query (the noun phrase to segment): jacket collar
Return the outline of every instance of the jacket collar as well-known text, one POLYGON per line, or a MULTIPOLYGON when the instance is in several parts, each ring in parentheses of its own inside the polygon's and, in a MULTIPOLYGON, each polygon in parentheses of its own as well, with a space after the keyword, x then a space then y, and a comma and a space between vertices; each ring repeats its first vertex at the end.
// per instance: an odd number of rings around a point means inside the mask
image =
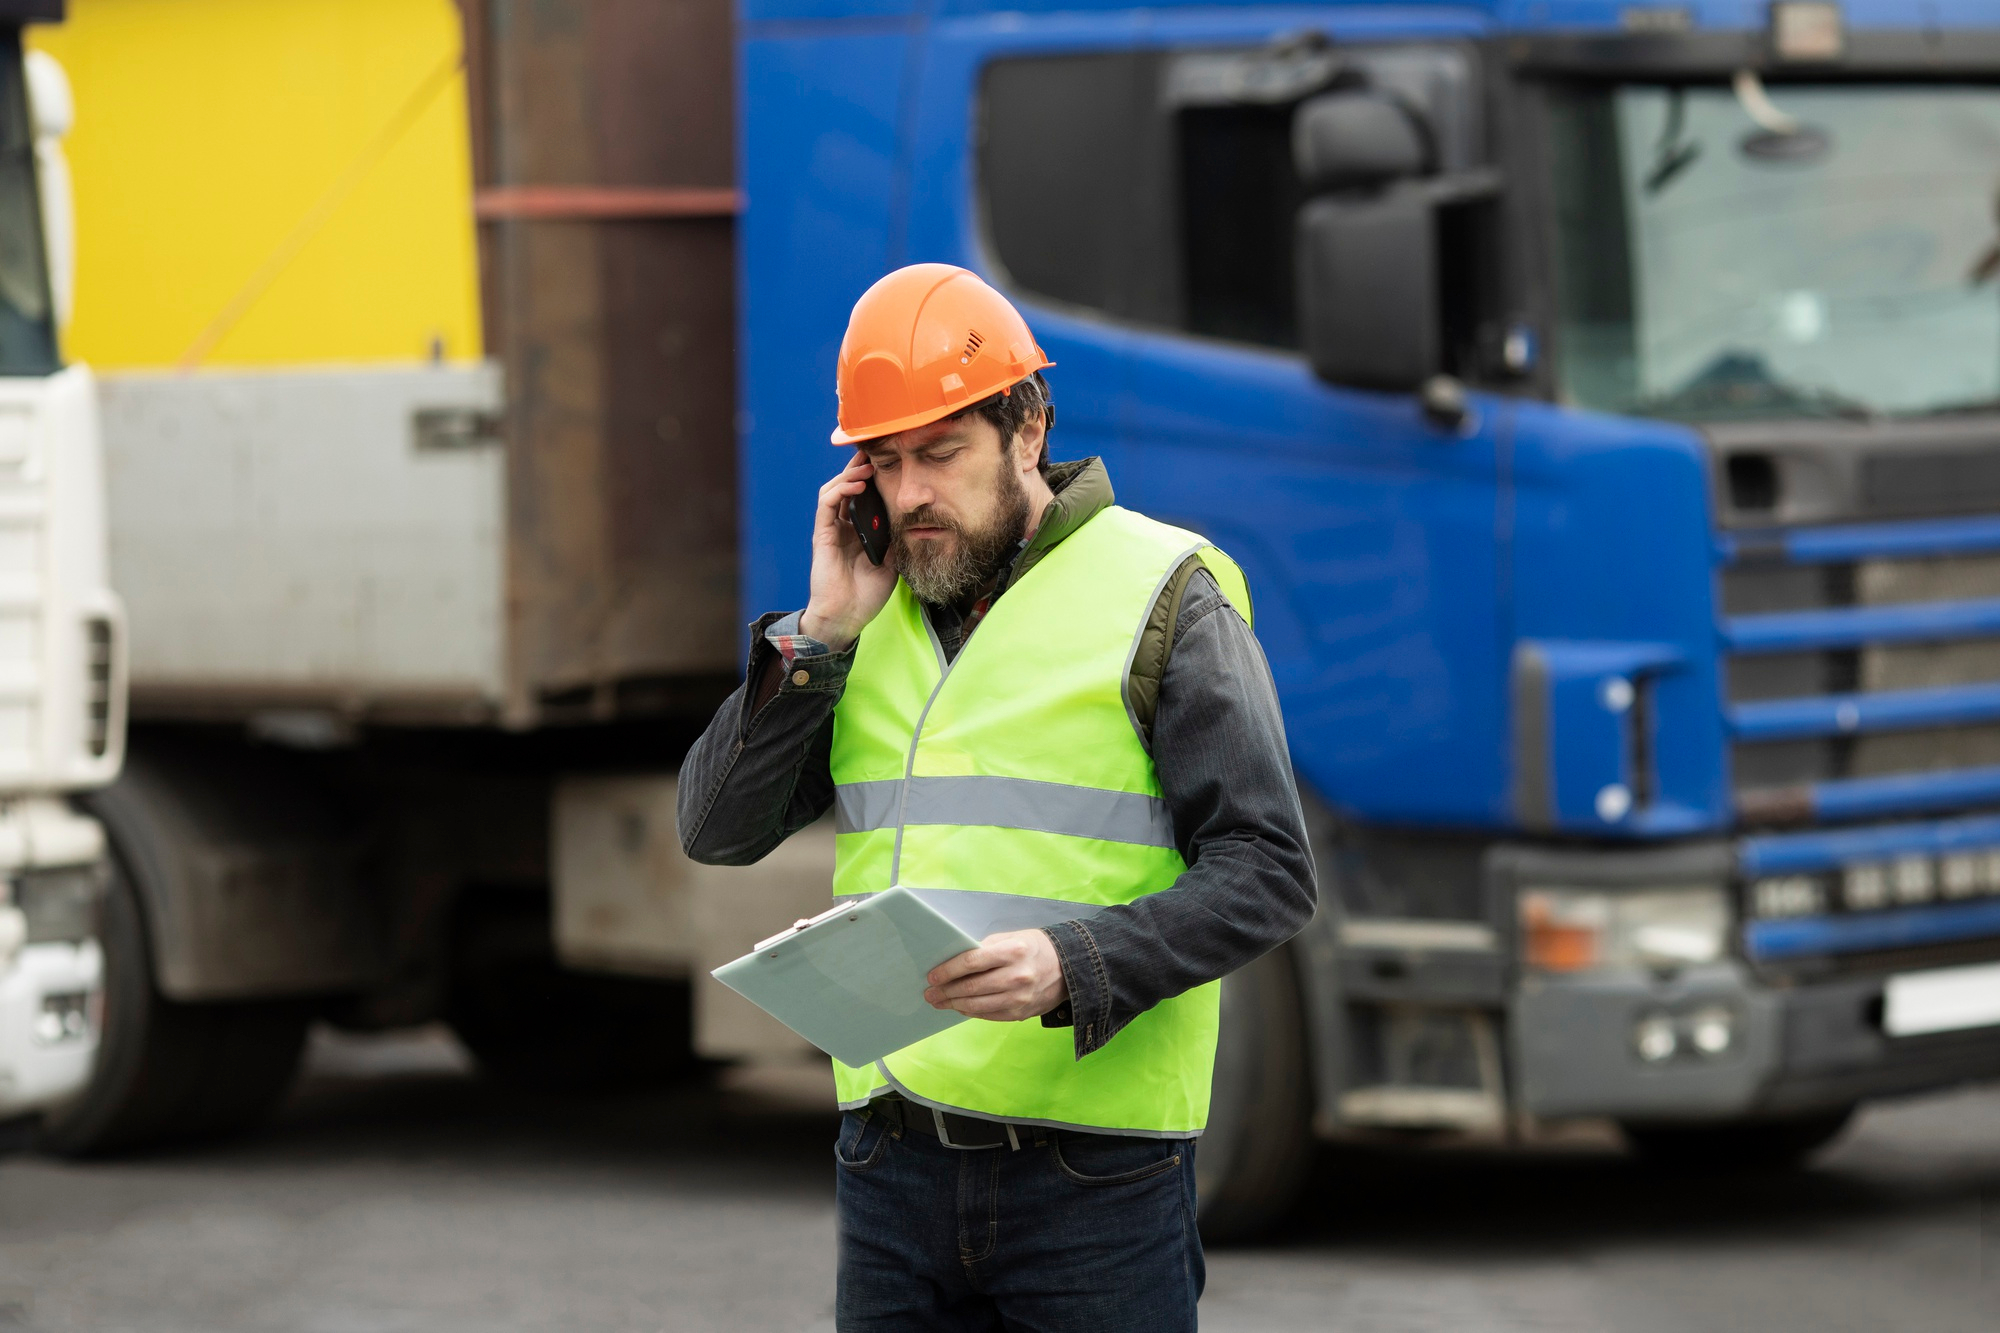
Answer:
POLYGON ((1003 587, 1018 581, 1045 555, 1097 514, 1115 502, 1114 491, 1107 470, 1099 457, 1091 457, 1076 461, 1052 464, 1046 479, 1056 495, 1043 512, 1034 534, 1017 557, 1002 583, 1003 587))

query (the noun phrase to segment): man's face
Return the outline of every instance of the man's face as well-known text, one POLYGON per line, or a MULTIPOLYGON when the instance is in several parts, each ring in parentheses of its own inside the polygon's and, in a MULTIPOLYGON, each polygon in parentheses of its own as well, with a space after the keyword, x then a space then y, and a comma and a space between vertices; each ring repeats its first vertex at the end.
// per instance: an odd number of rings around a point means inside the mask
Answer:
POLYGON ((1010 450, 1003 448, 997 428, 983 418, 970 414, 864 444, 864 453, 875 468, 875 480, 894 522, 894 549, 898 570, 921 601, 935 605, 954 602, 998 572, 1026 531, 1029 500, 1010 450))

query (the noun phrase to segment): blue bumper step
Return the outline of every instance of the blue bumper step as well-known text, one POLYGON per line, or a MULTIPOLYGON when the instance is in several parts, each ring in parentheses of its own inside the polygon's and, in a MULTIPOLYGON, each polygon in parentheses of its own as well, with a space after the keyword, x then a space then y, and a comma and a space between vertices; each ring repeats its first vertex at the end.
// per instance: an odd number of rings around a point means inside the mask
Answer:
POLYGON ((1746 742, 1783 740, 1983 723, 2000 720, 2000 682, 1946 687, 1790 698, 1737 704, 1728 709, 1728 721, 1735 739, 1746 742))
POLYGON ((1742 615, 1726 618, 1721 633, 1727 650, 1738 653, 1798 652, 1857 647, 1873 643, 1905 643, 2000 636, 2000 598, 1884 605, 1742 615))
POLYGON ((1804 874, 1836 869, 1848 864, 1887 861, 1910 855, 1938 855, 2000 847, 2000 816, 1980 816, 1937 822, 1895 824, 1859 828, 1756 836, 1743 839, 1737 844, 1738 864, 1743 874, 1751 878, 1788 874, 1804 874))
POLYGON ((1987 900, 1840 916, 1753 921, 1744 928, 1745 951, 1751 959, 1762 961, 1910 948, 2000 935, 2000 900, 1987 900))
POLYGON ((1870 559, 1906 559, 2000 551, 2000 516, 1983 516, 1861 524, 1722 534, 1718 541, 1719 554, 1726 563, 1734 564, 1757 560, 1794 564, 1834 563, 1870 559))

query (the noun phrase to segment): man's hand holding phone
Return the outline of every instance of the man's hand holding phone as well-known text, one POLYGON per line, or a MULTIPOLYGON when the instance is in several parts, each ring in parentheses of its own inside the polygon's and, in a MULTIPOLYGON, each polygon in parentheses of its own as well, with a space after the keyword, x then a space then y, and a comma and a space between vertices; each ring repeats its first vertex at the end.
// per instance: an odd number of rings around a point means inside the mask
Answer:
POLYGON ((879 566, 871 560, 849 516, 850 504, 871 485, 874 469, 859 452, 852 463, 821 487, 815 520, 809 603, 801 619, 801 631, 837 650, 846 650, 885 604, 895 587, 897 574, 893 558, 885 558, 879 566))

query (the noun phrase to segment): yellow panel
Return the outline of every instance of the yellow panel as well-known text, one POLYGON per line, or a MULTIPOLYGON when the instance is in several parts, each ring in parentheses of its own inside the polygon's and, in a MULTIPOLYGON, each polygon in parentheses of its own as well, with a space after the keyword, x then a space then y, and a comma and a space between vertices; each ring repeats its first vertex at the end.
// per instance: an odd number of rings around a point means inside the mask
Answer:
POLYGON ((79 248, 76 310, 64 351, 99 368, 173 366, 205 346, 204 365, 288 365, 319 362, 405 362, 428 358, 436 342, 453 361, 481 355, 469 143, 457 10, 450 0, 73 0, 66 24, 30 28, 30 42, 63 62, 75 89, 76 127, 65 143, 75 179, 79 248))

